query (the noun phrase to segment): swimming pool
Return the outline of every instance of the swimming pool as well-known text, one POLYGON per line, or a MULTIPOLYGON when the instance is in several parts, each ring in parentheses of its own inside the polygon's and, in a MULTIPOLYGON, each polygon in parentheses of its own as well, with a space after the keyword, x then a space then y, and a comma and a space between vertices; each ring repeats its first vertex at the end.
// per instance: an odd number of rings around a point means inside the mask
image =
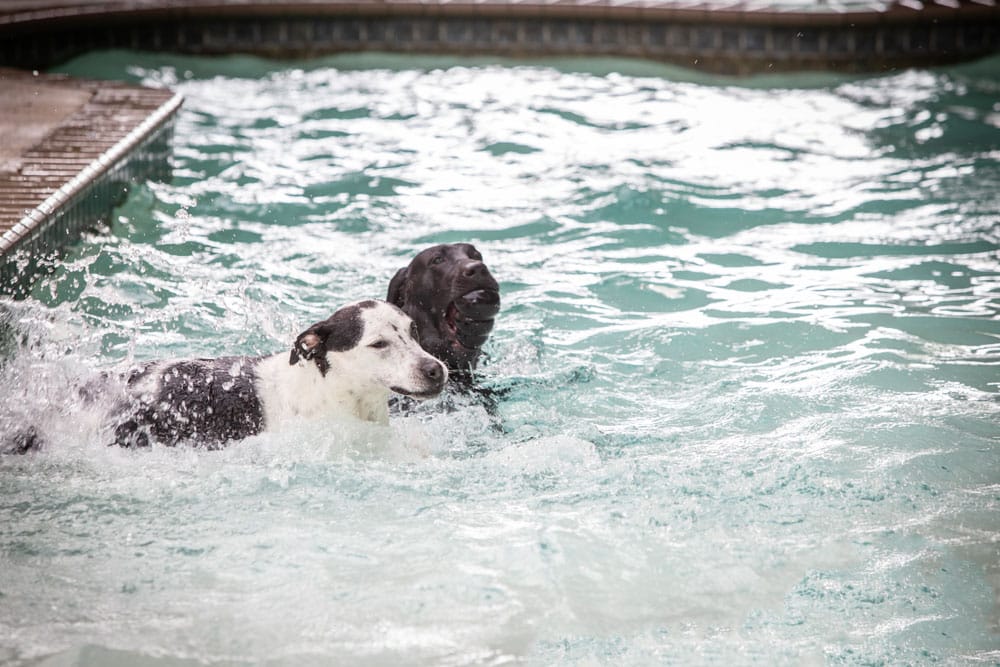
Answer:
POLYGON ((174 182, 136 187, 108 231, 87 237, 29 300, 5 306, 13 330, 0 390, 7 420, 42 419, 56 440, 39 455, 0 458, 0 662, 15 664, 808 664, 993 663, 1000 659, 1000 402, 1000 60, 934 71, 915 70, 868 78, 798 77, 723 80, 630 61, 491 62, 364 55, 295 63, 105 52, 82 57, 63 68, 72 74, 170 84, 187 96, 177 123, 174 182), (392 273, 428 244, 474 241, 502 285, 504 305, 488 349, 482 382, 505 392, 498 409, 501 431, 475 401, 431 405, 384 428, 326 422, 250 439, 216 453, 182 448, 135 452, 103 447, 69 388, 81 378, 143 358, 282 351, 302 328, 350 300, 383 295, 392 273))

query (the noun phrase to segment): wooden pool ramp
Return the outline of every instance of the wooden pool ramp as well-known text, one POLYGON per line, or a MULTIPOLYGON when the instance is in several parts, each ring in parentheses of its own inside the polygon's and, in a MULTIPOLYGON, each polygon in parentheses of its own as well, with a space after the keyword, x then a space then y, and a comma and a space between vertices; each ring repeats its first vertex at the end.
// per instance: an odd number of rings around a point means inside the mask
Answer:
POLYGON ((122 202, 130 183, 169 176, 168 150, 173 116, 181 104, 181 97, 172 91, 104 81, 93 81, 0 68, 0 263, 0 294, 20 295, 29 287, 30 278, 52 266, 54 252, 75 241, 84 230, 107 218, 114 206, 122 202))

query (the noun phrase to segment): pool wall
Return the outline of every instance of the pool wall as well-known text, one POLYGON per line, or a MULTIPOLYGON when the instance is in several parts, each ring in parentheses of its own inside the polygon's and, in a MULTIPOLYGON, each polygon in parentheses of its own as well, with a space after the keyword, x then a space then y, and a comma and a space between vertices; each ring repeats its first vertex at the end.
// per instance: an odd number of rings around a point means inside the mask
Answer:
POLYGON ((669 3, 556 0, 549 2, 412 2, 405 0, 355 0, 348 2, 199 2, 195 0, 161 0, 143 3, 121 1, 0 15, 0 63, 21 67, 46 67, 93 49, 119 48, 199 54, 250 53, 274 57, 303 57, 362 50, 413 53, 483 54, 509 56, 624 56, 664 61, 713 72, 735 74, 797 70, 879 71, 891 68, 948 63, 985 56, 1000 50, 1000 8, 990 0, 969 3, 952 0, 924 4, 918 1, 846 11, 825 3, 810 11, 739 5, 718 6, 669 3))

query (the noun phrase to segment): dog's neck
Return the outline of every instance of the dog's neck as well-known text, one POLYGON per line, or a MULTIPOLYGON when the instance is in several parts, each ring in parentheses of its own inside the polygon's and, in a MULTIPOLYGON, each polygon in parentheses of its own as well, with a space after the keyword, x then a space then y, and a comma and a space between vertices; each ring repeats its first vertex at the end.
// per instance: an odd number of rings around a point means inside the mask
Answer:
POLYGON ((300 360, 295 364, 289 364, 288 355, 284 353, 265 358, 259 364, 257 370, 262 392, 268 392, 268 398, 264 401, 266 429, 276 429, 290 419, 348 416, 382 424, 388 424, 388 402, 390 391, 383 386, 369 382, 362 384, 351 370, 332 365, 322 374, 314 361, 300 360))

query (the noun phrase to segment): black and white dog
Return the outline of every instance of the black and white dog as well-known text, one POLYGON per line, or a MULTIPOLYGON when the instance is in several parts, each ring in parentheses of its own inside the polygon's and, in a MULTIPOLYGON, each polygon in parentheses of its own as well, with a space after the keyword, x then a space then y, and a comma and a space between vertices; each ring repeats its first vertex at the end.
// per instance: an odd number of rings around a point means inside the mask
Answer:
POLYGON ((421 347, 446 364, 454 380, 469 381, 491 332, 500 307, 499 285, 490 272, 478 250, 469 243, 437 244, 418 253, 408 265, 398 270, 390 282, 386 300, 405 311, 417 324, 421 347))
MULTIPOLYGON (((213 447, 279 427, 298 416, 345 415, 382 423, 388 422, 388 399, 391 392, 421 400, 439 394, 450 376, 472 389, 472 375, 500 308, 499 286, 473 244, 440 244, 421 251, 391 279, 386 302, 362 301, 345 307, 300 334, 291 352, 264 357, 236 357, 149 362, 124 376, 109 416, 115 444, 138 448, 155 442, 170 445, 188 441, 213 447)), ((38 448, 42 440, 34 427, 27 427, 0 439, 0 453, 24 453, 38 448)), ((115 391, 112 380, 105 378, 82 389, 94 402, 115 391)))
MULTIPOLYGON (((295 419, 346 416, 384 424, 388 423, 388 400, 391 392, 421 400, 439 395, 449 378, 446 366, 420 347, 415 322, 397 307, 382 301, 367 300, 348 305, 299 334, 291 351, 262 357, 233 357, 148 362, 122 377, 105 376, 81 389, 83 401, 109 406, 105 424, 113 434, 112 443, 127 447, 145 447, 156 443, 171 446, 184 442, 214 448, 264 431, 277 430, 295 419)), ((2 439, 0 453, 25 453, 41 447, 42 437, 35 427, 27 427, 2 439)))
POLYGON ((368 300, 342 307, 329 318, 308 328, 298 336, 291 352, 262 357, 230 357, 149 363, 131 373, 126 382, 126 398, 115 422, 114 443, 124 446, 146 446, 153 442, 170 445, 188 441, 214 446, 280 427, 294 419, 341 415, 386 424, 390 391, 420 400, 439 395, 448 379, 447 367, 420 347, 415 323, 400 309, 385 302, 368 300))

